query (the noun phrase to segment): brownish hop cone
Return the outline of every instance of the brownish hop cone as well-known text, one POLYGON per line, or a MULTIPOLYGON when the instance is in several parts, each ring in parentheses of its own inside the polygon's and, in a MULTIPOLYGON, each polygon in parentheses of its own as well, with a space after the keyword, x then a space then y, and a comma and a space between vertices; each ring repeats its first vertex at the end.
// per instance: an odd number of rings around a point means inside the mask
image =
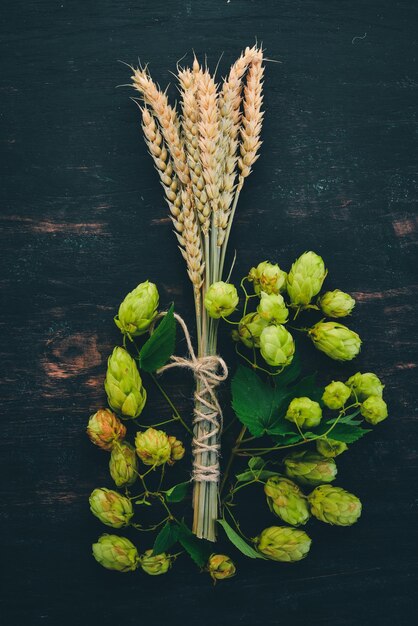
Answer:
POLYGON ((87 433, 91 441, 96 445, 104 450, 108 451, 111 450, 116 442, 123 440, 126 434, 126 428, 111 410, 107 409, 100 409, 89 418, 87 429, 87 433))
POLYGON ((207 566, 207 569, 211 576, 214 581, 222 580, 230 578, 234 576, 236 572, 236 568, 234 563, 228 556, 221 554, 212 554, 209 559, 207 566))
POLYGON ((185 448, 182 442, 174 436, 169 436, 168 438, 171 449, 170 458, 168 461, 168 465, 172 465, 183 458, 185 453, 185 448))

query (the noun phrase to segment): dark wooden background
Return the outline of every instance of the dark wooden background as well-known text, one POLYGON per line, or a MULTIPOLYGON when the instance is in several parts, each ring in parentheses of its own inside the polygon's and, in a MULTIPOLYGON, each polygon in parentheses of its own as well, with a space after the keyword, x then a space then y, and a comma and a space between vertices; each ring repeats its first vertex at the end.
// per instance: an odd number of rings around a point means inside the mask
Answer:
MULTIPOLYGON (((2 309, 2 421, 0 462, 2 479, 0 557, 4 578, 1 589, 4 624, 150 624, 243 626, 289 624, 365 625, 413 623, 417 576, 417 291, 417 55, 418 11, 416 1, 364 0, 174 0, 132 1, 3 0, 2 7, 1 65, 2 171, 1 197, 2 309), (260 160, 242 195, 232 243, 238 250, 235 278, 244 274, 252 264, 269 257, 287 268, 296 255, 310 248, 323 255, 330 270, 327 286, 351 291, 359 301, 352 323, 365 340, 357 364, 342 368, 320 358, 316 361, 329 377, 342 377, 359 369, 376 371, 385 383, 391 418, 340 459, 340 482, 364 500, 364 513, 359 523, 348 530, 312 524, 313 548, 307 561, 292 565, 238 560, 239 576, 215 588, 184 558, 165 578, 112 574, 100 568, 92 559, 90 545, 104 529, 88 510, 87 496, 96 485, 110 485, 106 470, 107 457, 88 443, 84 431, 88 415, 104 402, 102 385, 107 355, 119 338, 111 318, 125 293, 147 277, 158 283, 164 306, 174 297, 178 310, 192 322, 191 290, 171 230, 157 179, 140 135, 138 113, 128 88, 114 88, 129 81, 130 69, 116 61, 150 61, 152 74, 164 85, 171 81, 175 62, 193 49, 214 67, 221 52, 220 75, 254 37, 263 41, 269 57, 283 62, 266 66, 264 143, 260 160)), ((191 380, 182 379, 175 393, 184 411, 190 410, 191 380)), ((168 415, 163 403, 151 392, 149 414, 168 415)), ((258 514, 249 512, 245 521, 251 525, 258 514)))

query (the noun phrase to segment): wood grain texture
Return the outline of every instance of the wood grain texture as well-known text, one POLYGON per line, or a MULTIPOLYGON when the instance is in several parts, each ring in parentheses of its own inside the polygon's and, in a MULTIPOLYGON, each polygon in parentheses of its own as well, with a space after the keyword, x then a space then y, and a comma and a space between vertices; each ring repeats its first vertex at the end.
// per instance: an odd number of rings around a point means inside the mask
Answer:
MULTIPOLYGON (((2 160, 1 210, 2 292, 1 392, 3 413, 0 460, 2 480, 0 554, 5 576, 1 588, 4 624, 183 624, 243 626, 311 623, 335 626, 409 624, 414 619, 417 576, 417 273, 418 184, 417 155, 417 55, 418 9, 415 1, 365 0, 187 0, 121 1, 4 0, 1 38, 2 160), (231 245, 238 248, 235 276, 243 275, 251 265, 268 257, 286 267, 306 248, 322 253, 329 268, 328 287, 349 290, 359 301, 352 323, 365 340, 357 365, 340 368, 319 357, 324 373, 333 377, 366 368, 379 374, 386 384, 391 418, 339 461, 341 483, 364 499, 365 511, 358 525, 345 530, 312 525, 313 547, 309 560, 290 566, 238 560, 240 576, 213 589, 184 558, 164 580, 108 573, 97 566, 90 554, 90 544, 103 530, 88 511, 87 498, 93 487, 108 483, 106 457, 90 445, 83 433, 88 415, 105 401, 102 386, 106 358, 119 337, 111 319, 123 295, 145 277, 158 282, 164 305, 173 299, 188 322, 193 321, 191 289, 171 230, 160 187, 141 138, 139 117, 128 87, 114 88, 129 81, 129 69, 116 61, 150 61, 153 75, 164 85, 171 81, 175 62, 192 49, 215 66, 221 51, 220 74, 255 37, 263 41, 268 56, 282 64, 267 64, 262 155, 242 195, 231 245)), ((191 380, 171 377, 176 397, 184 412, 190 410, 191 380)), ((149 402, 157 416, 168 411, 152 391, 149 402)))

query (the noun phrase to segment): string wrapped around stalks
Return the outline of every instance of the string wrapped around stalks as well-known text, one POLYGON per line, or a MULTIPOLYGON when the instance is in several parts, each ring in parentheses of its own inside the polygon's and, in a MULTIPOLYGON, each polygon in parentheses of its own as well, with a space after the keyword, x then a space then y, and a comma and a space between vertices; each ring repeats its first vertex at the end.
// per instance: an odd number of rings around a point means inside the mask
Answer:
POLYGON ((162 184, 182 256, 185 260, 189 277, 193 285, 197 332, 197 359, 201 361, 194 368, 196 382, 193 451, 194 509, 193 532, 199 537, 214 541, 216 537, 215 523, 218 516, 219 482, 220 478, 219 459, 222 412, 216 396, 217 370, 218 359, 210 360, 217 355, 217 320, 209 316, 204 306, 205 295, 212 284, 222 280, 227 245, 240 191, 259 155, 262 120, 263 51, 259 46, 246 49, 232 66, 228 75, 219 85, 207 68, 202 68, 195 57, 192 68, 178 68, 181 103, 178 111, 170 105, 167 96, 152 79, 146 67, 133 68, 132 85, 139 92, 144 136, 162 184))

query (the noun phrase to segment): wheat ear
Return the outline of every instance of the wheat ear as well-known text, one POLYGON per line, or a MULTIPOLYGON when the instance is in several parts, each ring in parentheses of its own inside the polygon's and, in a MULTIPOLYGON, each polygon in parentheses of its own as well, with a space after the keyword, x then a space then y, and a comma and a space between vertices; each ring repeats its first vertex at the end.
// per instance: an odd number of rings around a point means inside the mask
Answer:
POLYGON ((183 230, 183 221, 181 191, 181 185, 175 173, 171 159, 165 146, 163 138, 155 120, 149 110, 145 107, 141 107, 142 117, 142 127, 146 143, 160 177, 160 181, 163 187, 166 199, 170 209, 171 217, 176 231, 181 234, 183 230))
POLYGON ((220 140, 223 152, 223 177, 220 197, 218 218, 217 222, 218 228, 218 246, 221 246, 224 240, 235 189, 237 154, 241 116, 243 78, 249 66, 258 56, 257 46, 247 47, 230 69, 228 77, 224 80, 220 97, 220 140))
POLYGON ((208 233, 210 225, 210 216, 211 210, 209 200, 206 192, 205 185, 200 159, 198 122, 199 118, 199 106, 197 98, 197 78, 201 71, 196 58, 193 65, 193 71, 189 69, 179 70, 178 76, 180 85, 182 100, 182 124, 184 143, 186 150, 192 187, 195 208, 197 212, 202 231, 205 236, 208 233))
POLYGON ((139 91, 144 101, 153 111, 158 120, 168 149, 172 158, 175 171, 182 184, 186 185, 190 183, 189 170, 180 132, 180 124, 175 110, 170 105, 166 94, 161 91, 148 74, 146 69, 139 68, 134 70, 132 78, 134 87, 139 91))
POLYGON ((262 64, 263 58, 263 54, 261 49, 259 49, 255 58, 250 65, 247 76, 247 81, 244 90, 244 112, 242 118, 240 157, 238 160, 238 165, 243 178, 247 177, 250 173, 253 165, 259 157, 258 151, 261 144, 260 138, 263 116, 261 109, 263 99, 262 94, 262 89, 264 69, 262 64))

